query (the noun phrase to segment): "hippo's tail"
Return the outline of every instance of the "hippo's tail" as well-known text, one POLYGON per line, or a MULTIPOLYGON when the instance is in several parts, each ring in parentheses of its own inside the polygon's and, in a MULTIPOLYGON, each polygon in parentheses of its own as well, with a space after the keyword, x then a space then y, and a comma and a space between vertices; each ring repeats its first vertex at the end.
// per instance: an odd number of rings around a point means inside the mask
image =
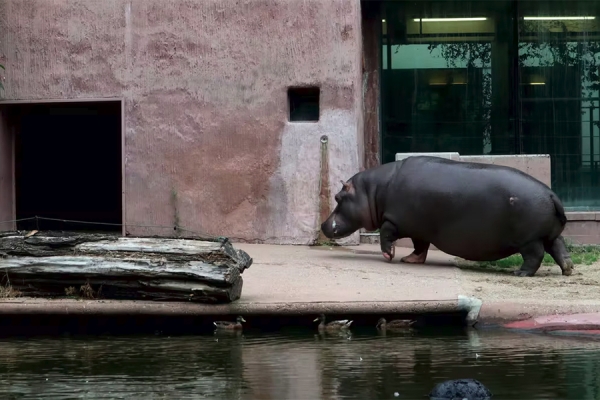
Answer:
POLYGON ((567 219, 563 206, 558 198, 553 194, 550 194, 551 198, 553 202, 555 208, 556 216, 558 217, 559 221, 563 227, 567 224, 567 219))

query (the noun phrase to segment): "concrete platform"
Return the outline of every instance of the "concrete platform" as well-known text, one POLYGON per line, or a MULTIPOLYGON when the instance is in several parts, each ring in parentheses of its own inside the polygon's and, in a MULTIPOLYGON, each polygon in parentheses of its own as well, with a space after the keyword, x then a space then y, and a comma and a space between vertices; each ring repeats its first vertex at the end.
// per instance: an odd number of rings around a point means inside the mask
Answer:
POLYGON ((292 315, 323 312, 340 314, 351 313, 418 313, 458 311, 465 301, 459 302, 460 288, 451 259, 443 253, 437 252, 431 255, 431 264, 423 266, 388 264, 379 257, 373 257, 373 251, 362 246, 354 248, 336 247, 276 246, 272 245, 237 244, 236 248, 244 249, 254 258, 254 264, 243 274, 244 284, 242 298, 232 304, 216 305, 170 302, 96 300, 73 300, 69 299, 53 300, 23 298, 0 300, 0 314, 153 314, 157 315, 260 314, 292 315))
MULTIPOLYGON (((600 297, 556 299, 549 295, 542 299, 526 298, 527 293, 542 293, 548 289, 535 286, 545 279, 560 285, 568 284, 570 278, 562 277, 558 270, 542 278, 518 278, 507 275, 484 275, 486 279, 493 279, 505 285, 514 285, 520 283, 519 279, 531 279, 532 287, 524 289, 518 297, 500 299, 487 292, 467 291, 466 286, 475 286, 456 265, 453 257, 437 251, 430 251, 426 265, 403 264, 396 260, 391 264, 383 260, 378 245, 366 245, 342 247, 327 247, 285 246, 250 244, 235 244, 246 251, 254 258, 253 266, 244 273, 244 286, 241 300, 226 305, 208 305, 174 302, 92 300, 52 300, 21 298, 0 300, 0 314, 7 315, 87 315, 194 316, 227 314, 289 316, 321 313, 338 314, 415 314, 468 312, 469 322, 492 323, 504 323, 517 320, 529 320, 547 315, 587 313, 586 319, 600 314, 600 297)), ((562 330, 581 329, 582 324, 561 323, 562 330)), ((405 253, 410 253, 411 249, 397 248, 396 254, 398 259, 405 253)))

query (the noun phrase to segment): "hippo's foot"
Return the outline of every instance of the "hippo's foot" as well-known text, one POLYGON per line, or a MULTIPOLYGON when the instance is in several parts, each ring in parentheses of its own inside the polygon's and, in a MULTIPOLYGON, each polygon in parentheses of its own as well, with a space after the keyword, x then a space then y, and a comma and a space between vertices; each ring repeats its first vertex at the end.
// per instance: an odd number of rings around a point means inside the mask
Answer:
POLYGON ((382 253, 384 257, 388 262, 392 262, 392 261, 395 256, 395 242, 398 238, 397 228, 389 221, 385 221, 382 225, 380 229, 380 244, 382 253))
POLYGON ((401 262, 405 263, 414 264, 424 264, 426 260, 427 254, 427 252, 422 252, 421 254, 417 254, 414 252, 409 255, 402 258, 401 257, 401 262))
POLYGON ((563 236, 558 236, 555 240, 551 241, 546 241, 544 244, 545 251, 550 254, 558 265, 560 266, 563 276, 570 276, 573 272, 574 264, 570 257, 565 244, 563 236))
POLYGON ((524 246, 520 251, 524 261, 519 270, 515 271, 514 275, 522 277, 533 277, 540 267, 543 260, 545 254, 545 250, 544 245, 541 241, 533 241, 524 246))
POLYGON ((534 276, 535 272, 525 271, 520 269, 513 272, 514 275, 520 277, 530 277, 534 276))
POLYGON ((564 260, 564 267, 560 269, 562 269, 562 275, 564 276, 568 276, 572 275, 574 267, 574 265, 573 261, 569 258, 564 260))
POLYGON ((405 263, 414 264, 424 264, 426 260, 430 243, 420 240, 412 238, 412 240, 414 247, 414 251, 409 255, 402 258, 401 262, 405 263))
POLYGON ((384 257, 388 262, 392 262, 392 261, 395 256, 395 247, 396 246, 392 245, 389 254, 388 252, 384 252, 382 253, 384 257))

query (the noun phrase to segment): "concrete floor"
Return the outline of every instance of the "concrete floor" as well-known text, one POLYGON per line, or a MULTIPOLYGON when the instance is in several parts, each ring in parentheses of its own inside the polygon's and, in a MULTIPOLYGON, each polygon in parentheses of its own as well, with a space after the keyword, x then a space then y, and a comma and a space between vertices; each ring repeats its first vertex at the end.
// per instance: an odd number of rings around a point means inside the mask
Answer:
MULTIPOLYGON (((410 253, 412 249, 397 247, 396 258, 392 264, 385 262, 377 245, 330 247, 285 246, 252 244, 236 244, 235 247, 247 251, 255 262, 243 275, 244 283, 241 299, 231 304, 211 305, 177 302, 90 300, 52 300, 21 298, 0 300, 0 314, 63 314, 134 315, 179 315, 254 314, 291 315, 325 313, 346 314, 355 313, 413 313, 454 312, 460 309, 472 309, 481 322, 525 320, 546 315, 587 313, 600 315, 600 300, 591 299, 584 301, 541 301, 537 303, 519 298, 504 300, 486 299, 485 293, 477 295, 484 303, 475 308, 467 301, 475 295, 466 293, 460 271, 455 265, 453 257, 437 251, 430 251, 426 265, 412 265, 400 263, 399 258, 410 253)), ((587 324, 587 330, 597 326, 587 324)), ((562 324, 563 330, 569 325, 562 324)))

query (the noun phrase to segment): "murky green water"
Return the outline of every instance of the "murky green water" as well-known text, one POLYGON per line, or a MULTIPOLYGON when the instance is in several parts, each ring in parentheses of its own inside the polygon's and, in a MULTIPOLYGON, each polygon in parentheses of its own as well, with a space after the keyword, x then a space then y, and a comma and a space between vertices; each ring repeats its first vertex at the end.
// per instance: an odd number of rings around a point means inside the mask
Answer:
POLYGON ((422 399, 437 382, 447 379, 468 377, 480 380, 492 390, 495 399, 600 399, 600 341, 493 331, 485 331, 438 336, 420 334, 380 336, 369 332, 353 334, 352 338, 315 336, 312 332, 269 334, 245 333, 241 336, 129 337, 38 339, 0 339, 0 399, 77 399, 81 398, 150 399, 422 399))

